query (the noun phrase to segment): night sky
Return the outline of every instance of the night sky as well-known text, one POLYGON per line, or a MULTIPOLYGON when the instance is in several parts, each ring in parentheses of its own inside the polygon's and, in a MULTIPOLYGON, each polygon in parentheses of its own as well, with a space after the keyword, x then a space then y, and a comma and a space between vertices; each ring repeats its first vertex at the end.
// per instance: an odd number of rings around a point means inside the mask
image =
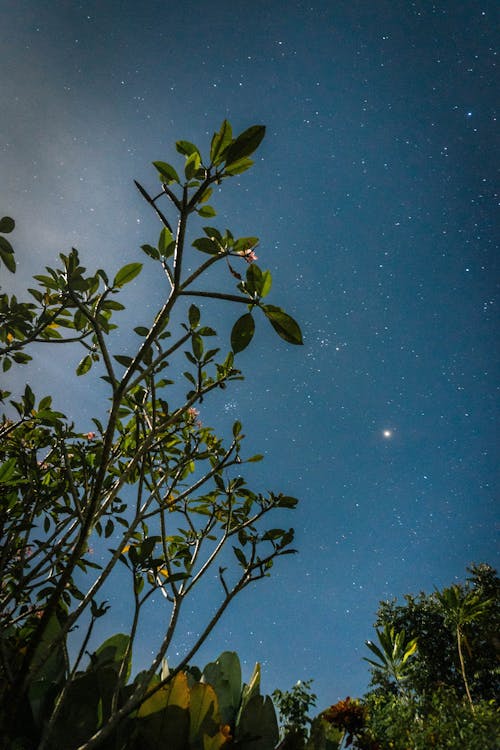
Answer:
MULTIPOLYGON (((279 560, 271 577, 242 593, 195 661, 201 665, 227 648, 239 652, 247 679, 255 660, 262 662, 264 691, 289 688, 299 679, 313 678, 319 708, 366 690, 369 674, 363 657, 379 600, 462 581, 470 562, 498 564, 496 540, 498 377, 498 254, 496 236, 498 142, 496 132, 498 3, 492 1, 316 0, 112 1, 3 0, 0 54, 0 213, 14 217, 18 274, 3 281, 19 295, 29 279, 75 245, 88 269, 104 266, 112 273, 128 261, 145 260, 139 245, 157 242, 159 224, 132 184, 134 177, 152 190, 157 183, 153 159, 183 164, 173 148, 176 139, 192 140, 206 153, 212 134, 227 117, 237 133, 253 124, 265 124, 268 132, 251 171, 225 183, 212 202, 219 214, 211 223, 241 235, 259 235, 258 264, 274 273, 272 299, 302 323, 304 347, 290 347, 279 340, 265 320, 259 320, 255 340, 238 360, 247 377, 202 406, 200 418, 229 436, 235 418, 244 423, 248 453, 265 452, 266 460, 245 473, 255 488, 280 490, 302 499, 297 511, 282 520, 296 529, 299 554, 279 560)), ((55 393, 55 403, 86 431, 106 406, 96 378, 73 379, 80 352, 39 348, 37 365, 4 378, 15 391, 28 379, 38 394, 55 393)), ((150 321, 165 284, 148 265, 127 296, 139 321, 123 315, 124 329, 150 321)), ((199 599, 170 659, 173 664, 203 623, 209 603, 199 599)), ((135 656, 135 668, 144 666, 162 626, 153 614, 135 656)), ((111 614, 97 640, 128 627, 129 618, 116 593, 111 614)), ((225 335, 241 311, 225 306, 212 319, 225 335)))

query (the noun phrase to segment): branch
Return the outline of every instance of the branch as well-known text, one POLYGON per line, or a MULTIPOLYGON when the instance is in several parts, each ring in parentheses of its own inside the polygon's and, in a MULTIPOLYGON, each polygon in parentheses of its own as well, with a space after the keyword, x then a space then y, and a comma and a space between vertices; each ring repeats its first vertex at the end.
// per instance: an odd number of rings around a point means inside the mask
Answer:
POLYGON ((174 290, 178 291, 181 285, 182 261, 183 255, 185 234, 188 214, 187 205, 187 187, 184 185, 182 203, 180 210, 180 213, 178 225, 173 262, 174 290))
POLYGON ((117 381, 102 332, 99 322, 83 303, 77 298, 73 291, 69 287, 69 293, 74 303, 90 323, 99 343, 99 347, 102 354, 107 373, 110 379, 113 390, 114 391, 116 387, 117 381))
POLYGON ((216 292, 199 291, 191 290, 189 291, 180 291, 178 295, 187 296, 192 296, 219 299, 250 305, 256 303, 251 297, 245 297, 238 295, 234 295, 216 292))
MULTIPOLYGON (((12 351, 24 348, 28 344, 34 341, 39 334, 46 328, 51 325, 54 321, 67 306, 66 304, 62 304, 58 310, 51 314, 47 320, 40 324, 33 330, 31 334, 21 341, 15 342, 0 350, 0 357, 12 351)), ((43 308, 41 315, 42 315, 46 312, 46 308, 43 308)), ((55 340, 52 339, 48 339, 51 343, 55 340)))
POLYGON ((156 213, 166 228, 171 232, 173 231, 168 221, 164 215, 161 211, 156 205, 155 200, 160 196, 156 196, 154 200, 147 192, 138 181, 134 180, 136 186, 141 194, 145 199, 153 208, 156 213))
POLYGON ((162 183, 163 192, 161 193, 152 200, 156 201, 160 197, 165 194, 166 194, 179 212, 181 209, 181 203, 175 194, 168 187, 166 183, 162 183))

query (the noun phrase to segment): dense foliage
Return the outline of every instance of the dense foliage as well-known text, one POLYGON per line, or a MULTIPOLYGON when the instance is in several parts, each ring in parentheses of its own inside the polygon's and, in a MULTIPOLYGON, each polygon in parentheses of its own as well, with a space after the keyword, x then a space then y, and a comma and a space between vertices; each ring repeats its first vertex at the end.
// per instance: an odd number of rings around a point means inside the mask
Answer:
POLYGON ((497 750, 500 734, 500 718, 496 701, 500 676, 498 635, 500 622, 500 581, 493 567, 483 564, 471 566, 466 582, 430 594, 406 595, 404 604, 381 601, 375 625, 376 642, 367 641, 372 675, 372 689, 360 700, 346 698, 331 706, 312 720, 306 715, 316 698, 310 691, 311 681, 307 681, 285 693, 274 693, 283 718, 283 750, 337 750, 348 747, 359 750, 497 750))
MULTIPOLYGON (((417 639, 418 648, 408 663, 406 687, 418 694, 429 693, 444 684, 451 688, 461 697, 466 695, 456 634, 458 616, 460 623, 465 671, 473 700, 489 700, 498 696, 500 691, 499 646, 498 634, 500 630, 500 581, 494 569, 487 564, 470 566, 467 582, 427 594, 423 592, 416 596, 406 595, 404 604, 399 604, 395 601, 381 602, 377 615, 376 627, 393 626, 397 632, 404 631, 408 637, 417 639)), ((376 667, 372 673, 372 683, 391 691, 389 676, 376 667)))
MULTIPOLYGON (((294 345, 302 342, 299 325, 280 308, 264 301, 271 289, 271 274, 256 264, 257 237, 239 237, 208 225, 187 244, 193 218, 210 219, 217 213, 208 202, 214 187, 247 170, 264 135, 263 126, 252 126, 235 138, 227 120, 214 135, 206 159, 195 145, 182 139, 175 146, 184 159, 182 176, 166 161, 153 162, 161 187, 151 195, 140 183, 135 184, 162 224, 157 245, 142 245, 156 286, 164 279, 164 301, 147 322, 136 320, 124 354, 123 337, 116 337, 116 315, 126 307, 122 289, 142 272, 142 264, 132 260, 113 274, 101 268, 89 274, 75 249, 60 255, 60 265, 37 275, 28 302, 0 293, 0 359, 4 371, 32 360, 40 346, 70 345, 82 349, 75 375, 101 378, 107 388, 101 413, 93 418, 93 431, 82 430, 52 405, 51 395, 38 396, 28 384, 16 395, 0 393, 6 410, 0 426, 1 553, 0 630, 0 736, 8 748, 34 748, 149 747, 134 740, 139 721, 165 722, 165 712, 187 722, 186 669, 231 601, 247 586, 267 575, 276 559, 292 552, 293 529, 261 526, 264 519, 279 510, 279 519, 297 500, 272 491, 266 494, 250 489, 241 473, 244 464, 261 458, 244 456, 242 425, 235 421, 227 443, 199 419, 198 406, 212 392, 242 378, 234 357, 250 343, 255 329, 254 312, 260 310, 281 338, 294 345), (197 634, 174 669, 164 666, 186 601, 196 595, 200 584, 213 580, 212 569, 218 581, 218 594, 207 622, 197 623, 197 634), (106 616, 111 606, 105 597, 111 586, 119 586, 121 597, 129 596, 131 617, 128 635, 115 635, 88 657, 88 645, 98 620, 106 616), (160 634, 150 666, 131 681, 131 656, 149 605, 156 593, 160 634), (201 318, 207 308, 190 304, 194 301, 242 306, 244 310, 232 327, 229 350, 213 343, 217 332, 201 318), (185 703, 171 702, 181 684, 185 703), (71 658, 67 645, 69 633, 72 640, 71 658)), ((193 717, 193 693, 207 696, 206 689, 191 685, 189 747, 218 748, 235 731, 234 718, 216 727, 217 740, 207 740, 193 717)), ((16 270, 14 251, 7 237, 15 228, 14 221, 6 216, 0 223, 0 260, 10 273, 16 270)), ((216 724, 217 709, 204 706, 216 724)))

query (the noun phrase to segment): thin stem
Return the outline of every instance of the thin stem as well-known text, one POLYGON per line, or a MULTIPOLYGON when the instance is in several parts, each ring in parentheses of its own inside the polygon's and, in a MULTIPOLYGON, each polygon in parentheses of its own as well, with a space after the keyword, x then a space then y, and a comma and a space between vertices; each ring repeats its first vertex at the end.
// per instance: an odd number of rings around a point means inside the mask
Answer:
POLYGON ((188 215, 187 204, 187 186, 184 186, 183 191, 183 195, 178 224, 173 263, 174 290, 178 291, 181 285, 182 263, 184 247, 184 242, 188 215))
POLYGON ((134 183, 138 189, 141 194, 145 199, 152 207, 166 228, 172 233, 172 229, 168 221, 161 211, 156 205, 155 201, 156 199, 151 198, 151 197, 138 181, 134 180, 134 183))
POLYGON ((456 631, 457 645, 460 663, 462 675, 467 697, 471 707, 473 714, 475 711, 471 694, 466 674, 465 665, 462 649, 462 634, 461 629, 459 624, 456 625, 456 631))
POLYGON ((188 291, 183 291, 179 292, 179 295, 186 296, 192 296, 209 298, 218 299, 250 305, 256 303, 252 298, 223 293, 193 290, 188 291))
POLYGON ((175 194, 169 188, 166 183, 162 183, 163 192, 154 198, 155 201, 160 197, 165 194, 166 194, 179 212, 181 209, 181 203, 175 194))

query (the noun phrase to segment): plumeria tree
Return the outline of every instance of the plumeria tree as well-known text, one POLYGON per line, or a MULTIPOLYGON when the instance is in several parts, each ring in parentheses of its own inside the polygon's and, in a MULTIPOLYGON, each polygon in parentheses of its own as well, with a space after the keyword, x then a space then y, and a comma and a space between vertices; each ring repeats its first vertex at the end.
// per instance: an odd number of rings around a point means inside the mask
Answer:
MULTIPOLYGON (((75 249, 60 255, 60 264, 34 277, 38 285, 29 290, 29 302, 0 293, 0 357, 4 371, 29 362, 42 345, 74 344, 82 349, 75 375, 101 378, 107 390, 107 411, 93 419, 93 430, 84 430, 53 407, 50 395, 38 396, 28 384, 18 394, 0 393, 5 409, 0 429, 0 486, 2 510, 0 657, 2 706, 0 733, 16 747, 60 748, 62 726, 76 700, 80 701, 79 720, 63 746, 82 750, 106 745, 126 719, 139 715, 145 699, 165 691, 179 673, 186 668, 230 603, 244 588, 268 575, 276 559, 292 552, 293 529, 264 524, 273 512, 296 507, 296 499, 272 491, 266 494, 250 489, 241 473, 243 465, 261 458, 244 454, 242 425, 235 421, 227 442, 199 420, 198 405, 213 392, 243 378, 234 358, 250 343, 255 331, 255 313, 262 313, 284 342, 302 344, 300 326, 280 308, 267 302, 272 280, 270 272, 257 266, 257 237, 235 237, 230 231, 204 225, 202 235, 192 237, 192 218, 212 219, 216 212, 208 202, 214 188, 253 166, 250 157, 264 137, 264 126, 252 126, 235 138, 226 120, 213 136, 207 157, 190 141, 177 141, 176 150, 184 159, 183 172, 165 161, 154 162, 159 189, 135 184, 162 224, 157 244, 141 246, 151 262, 149 272, 164 277, 165 297, 148 324, 134 327, 135 349, 126 356, 116 334, 116 314, 125 308, 121 291, 143 271, 141 262, 130 262, 112 274, 101 268, 88 273, 75 249), (209 578, 209 570, 218 576, 219 597, 207 622, 198 625, 198 633, 173 670, 164 666, 185 604, 209 578), (88 645, 97 622, 110 608, 104 597, 112 582, 122 590, 127 580, 132 614, 129 633, 116 636, 88 657, 88 645), (147 606, 157 593, 165 626, 149 667, 130 682, 131 656, 147 606), (242 308, 232 328, 229 347, 215 340, 216 332, 202 317, 201 303, 210 301, 242 308), (101 561, 89 554, 92 547, 107 550, 101 561), (74 642, 70 659, 66 645, 69 632, 74 642), (224 278, 236 285, 231 291, 224 278), (207 273, 216 266, 220 274, 207 273)), ((0 259, 9 272, 15 272, 15 254, 7 236, 14 230, 14 221, 6 216, 0 223, 0 259)))

